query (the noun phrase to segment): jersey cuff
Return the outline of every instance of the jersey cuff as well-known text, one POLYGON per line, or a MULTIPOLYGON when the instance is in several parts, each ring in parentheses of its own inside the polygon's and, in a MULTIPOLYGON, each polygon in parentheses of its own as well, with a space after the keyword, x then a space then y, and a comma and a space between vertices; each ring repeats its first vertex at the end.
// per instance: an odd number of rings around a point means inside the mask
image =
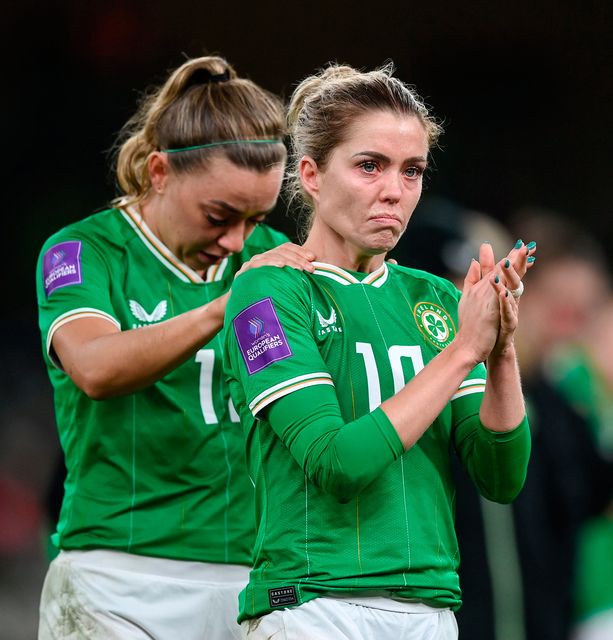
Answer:
POLYGON ((316 372, 295 377, 273 386, 267 389, 254 398, 249 404, 249 408, 254 416, 260 411, 274 401, 295 391, 312 386, 324 384, 334 386, 334 384, 329 373, 325 372, 316 372))
POLYGON ((56 331, 61 327, 77 319, 90 317, 99 318, 109 321, 115 325, 118 329, 122 329, 118 320, 106 312, 93 308, 78 308, 65 313, 56 318, 48 330, 46 342, 46 351, 51 361, 57 369, 63 370, 60 362, 52 348, 52 339, 56 331))
POLYGON ((370 415, 377 425, 381 434, 394 454, 395 459, 405 452, 404 446, 396 430, 386 414, 381 407, 377 407, 370 415))
POLYGON ((525 414, 522 420, 516 427, 509 430, 500 432, 501 431, 493 431, 487 427, 479 420, 481 434, 484 436, 484 440, 491 443, 508 442, 521 438, 526 430, 529 430, 529 424, 527 416, 525 414))

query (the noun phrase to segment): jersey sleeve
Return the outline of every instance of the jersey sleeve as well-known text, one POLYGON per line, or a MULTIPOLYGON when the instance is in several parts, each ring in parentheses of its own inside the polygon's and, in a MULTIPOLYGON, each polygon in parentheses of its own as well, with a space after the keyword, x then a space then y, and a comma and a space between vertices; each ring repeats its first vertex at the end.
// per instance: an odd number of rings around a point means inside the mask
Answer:
POLYGON ((111 278, 110 273, 101 251, 93 242, 76 234, 60 233, 48 240, 41 251, 37 265, 36 276, 37 295, 39 311, 39 324, 46 350, 52 362, 59 368, 62 368, 51 347, 51 342, 55 331, 67 323, 78 318, 89 317, 96 317, 104 319, 120 327, 112 306, 110 296, 111 278))
POLYGON ((302 280, 300 273, 290 268, 260 267, 248 271, 236 278, 226 312, 226 354, 229 367, 240 384, 249 410, 255 416, 265 407, 275 400, 300 389, 316 385, 333 385, 332 377, 318 349, 312 333, 312 310, 308 288, 302 280))
POLYGON ((480 422, 479 413, 486 381, 486 370, 484 364, 479 364, 461 385, 451 401, 452 408, 454 444, 462 465, 481 494, 486 498, 495 502, 506 503, 510 502, 517 496, 525 481, 530 450, 530 435, 527 417, 513 430, 506 432, 495 432, 488 429, 480 422))
POLYGON ((380 408, 349 423, 344 423, 330 373, 319 351, 312 333, 312 309, 307 289, 298 272, 286 269, 261 267, 247 272, 237 278, 226 312, 226 345, 225 364, 235 402, 243 416, 246 406, 252 415, 267 422, 312 482, 342 502, 349 500, 380 475, 381 471, 404 452, 403 445, 388 418, 380 408))

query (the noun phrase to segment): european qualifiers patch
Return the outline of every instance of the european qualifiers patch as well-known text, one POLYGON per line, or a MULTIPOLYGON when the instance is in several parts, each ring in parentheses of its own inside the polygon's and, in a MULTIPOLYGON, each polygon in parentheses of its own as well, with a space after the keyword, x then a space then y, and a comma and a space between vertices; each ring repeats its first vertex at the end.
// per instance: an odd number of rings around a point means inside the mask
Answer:
POLYGON ((292 356, 292 352, 289 346, 275 309, 271 298, 266 298, 249 306, 236 316, 233 322, 233 326, 240 350, 250 376, 275 362, 292 356))
POLYGON ((295 604, 298 602, 294 585, 289 587, 286 587, 268 590, 269 598, 269 603, 271 608, 295 604))
POLYGON ((414 308, 413 313, 416 323, 420 331, 425 338, 438 349, 442 350, 451 343, 456 334, 456 329, 452 318, 441 306, 428 302, 419 302, 414 308))
POLYGON ((42 265, 45 295, 49 297, 53 291, 62 287, 74 284, 81 284, 82 281, 80 255, 81 255, 81 241, 67 241, 55 245, 48 250, 44 255, 42 265))

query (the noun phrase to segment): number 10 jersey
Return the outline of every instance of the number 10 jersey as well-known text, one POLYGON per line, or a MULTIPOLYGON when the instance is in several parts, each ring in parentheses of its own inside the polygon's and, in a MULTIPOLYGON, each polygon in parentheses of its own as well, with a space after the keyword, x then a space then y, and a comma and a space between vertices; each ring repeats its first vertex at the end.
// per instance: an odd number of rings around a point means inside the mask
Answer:
MULTIPOLYGON (((297 452, 320 446, 316 439, 304 444, 305 433, 273 431, 267 415, 275 402, 294 394, 297 411, 303 389, 316 406, 315 388, 327 400, 333 387, 345 425, 369 414, 385 415, 378 406, 398 391, 453 340, 456 334, 459 293, 450 282, 421 271, 386 264, 371 274, 349 272, 332 265, 317 263, 314 274, 288 269, 261 268, 257 283, 249 271, 237 278, 226 314, 226 364, 232 396, 247 434, 248 462, 256 487, 256 514, 258 525, 254 566, 248 586, 242 595, 240 619, 255 617, 281 606, 298 605, 322 594, 372 594, 419 600, 434 606, 458 607, 461 603, 458 576, 459 554, 453 519, 455 492, 451 475, 450 454, 454 447, 473 477, 485 478, 482 484, 495 500, 498 486, 505 483, 490 472, 495 465, 489 452, 497 448, 525 449, 524 429, 508 434, 495 434, 480 425, 478 415, 486 378, 485 366, 479 364, 460 385, 436 420, 411 449, 405 452, 390 422, 378 419, 390 448, 389 464, 356 495, 341 501, 317 484, 297 452)), ((368 432, 354 446, 380 455, 368 432)))

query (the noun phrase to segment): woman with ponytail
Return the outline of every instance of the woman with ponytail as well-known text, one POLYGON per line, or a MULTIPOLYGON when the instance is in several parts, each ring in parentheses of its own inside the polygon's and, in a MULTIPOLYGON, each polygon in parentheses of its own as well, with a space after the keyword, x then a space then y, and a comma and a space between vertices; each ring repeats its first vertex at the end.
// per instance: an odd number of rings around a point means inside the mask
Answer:
POLYGON ((332 64, 304 81, 296 88, 288 110, 292 147, 290 162, 291 191, 309 213, 303 246, 318 254, 314 272, 267 268, 238 277, 227 308, 224 361, 233 398, 245 430, 250 474, 255 481, 257 534, 253 568, 240 600, 240 615, 246 638, 254 640, 306 638, 324 640, 454 640, 458 633, 453 611, 461 605, 458 546, 453 523, 454 490, 449 459, 455 450, 481 494, 493 501, 510 502, 523 486, 531 443, 513 344, 522 277, 533 261, 534 245, 519 243, 497 264, 488 244, 468 268, 462 296, 452 283, 425 272, 385 263, 385 256, 403 235, 421 194, 423 174, 440 129, 414 90, 394 76, 392 66, 367 72, 332 64))
POLYGON ((241 78, 223 58, 206 57, 185 61, 159 89, 149 95, 123 130, 118 143, 116 175, 121 194, 109 209, 66 227, 50 238, 42 248, 36 276, 44 356, 54 391, 56 418, 67 469, 61 513, 53 541, 61 553, 50 565, 42 592, 39 639, 90 638, 222 639, 238 637, 237 595, 247 578, 253 542, 253 488, 245 468, 243 433, 222 376, 220 335, 228 293, 236 273, 265 264, 311 270, 309 252, 286 242, 286 238, 263 224, 279 195, 286 158, 283 109, 279 100, 249 80, 241 78))

